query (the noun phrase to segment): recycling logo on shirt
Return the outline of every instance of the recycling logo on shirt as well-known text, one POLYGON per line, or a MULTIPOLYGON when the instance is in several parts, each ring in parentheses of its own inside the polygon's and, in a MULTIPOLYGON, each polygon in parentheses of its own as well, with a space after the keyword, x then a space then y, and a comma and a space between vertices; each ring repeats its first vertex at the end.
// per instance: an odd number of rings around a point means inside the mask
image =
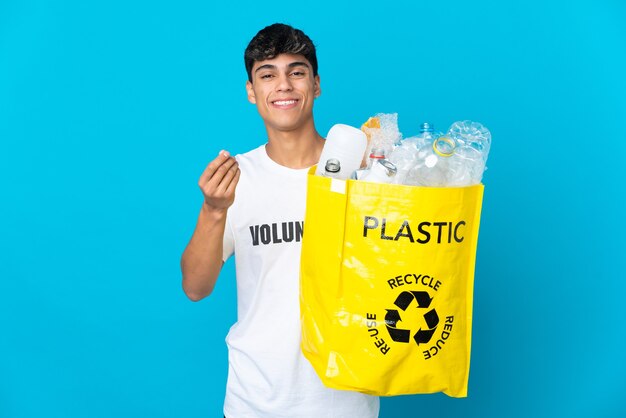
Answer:
MULTIPOLYGON (((430 309, 433 298, 432 299, 427 291, 404 291, 395 299, 394 306, 400 309, 386 309, 385 322, 387 330, 391 339, 396 342, 403 343, 409 343, 412 338, 418 346, 429 342, 436 330, 439 323, 439 316, 434 308, 430 309), (403 315, 407 321, 410 317, 422 315, 427 327, 421 327, 415 332, 409 329, 404 329, 401 324, 403 315)), ((412 317, 410 322, 414 322, 412 317)))

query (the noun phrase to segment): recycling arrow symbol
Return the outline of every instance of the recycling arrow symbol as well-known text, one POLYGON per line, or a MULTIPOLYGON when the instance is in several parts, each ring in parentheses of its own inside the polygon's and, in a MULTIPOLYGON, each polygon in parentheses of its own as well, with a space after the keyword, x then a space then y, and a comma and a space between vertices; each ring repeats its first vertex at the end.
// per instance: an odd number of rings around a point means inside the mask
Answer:
MULTIPOLYGON (((402 329, 397 327, 398 323, 402 321, 400 314, 397 309, 386 309, 385 321, 387 329, 392 340, 397 342, 408 343, 410 340, 411 331, 407 329, 402 329)), ((428 309, 433 299, 424 291, 403 291, 396 299, 394 303, 396 307, 401 309, 404 313, 414 299, 417 304, 417 309, 428 309)), ((439 318, 434 307, 423 315, 428 329, 424 329, 420 328, 412 337, 418 345, 429 342, 436 329, 439 322, 439 318)))

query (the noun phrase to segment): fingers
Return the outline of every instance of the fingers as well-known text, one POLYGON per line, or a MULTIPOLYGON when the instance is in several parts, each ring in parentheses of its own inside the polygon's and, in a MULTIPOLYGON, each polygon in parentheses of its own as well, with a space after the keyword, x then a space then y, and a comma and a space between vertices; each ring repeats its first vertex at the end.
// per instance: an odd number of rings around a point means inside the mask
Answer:
POLYGON ((208 181, 205 186, 210 189, 215 190, 219 188, 225 177, 231 169, 235 170, 238 166, 237 162, 234 157, 229 157, 226 161, 221 164, 213 173, 212 177, 208 181))
POLYGON ((199 182, 200 187, 202 187, 212 178, 215 173, 223 164, 232 159, 228 151, 222 150, 214 160, 209 163, 205 169, 200 177, 199 182))
MULTIPOLYGON (((232 164, 229 168, 224 174, 219 183, 216 187, 216 193, 221 194, 225 193, 232 180, 233 180, 236 174, 239 169, 238 164, 232 164)), ((225 163, 222 167, 226 167, 225 163)), ((216 175, 213 177, 217 177, 217 173, 216 175)))
POLYGON ((221 151, 217 157, 212 161, 208 165, 200 177, 198 184, 205 198, 205 203, 212 207, 222 209, 228 208, 234 202, 234 190, 239 179, 240 171, 237 161, 226 151, 221 151))
POLYGON ((237 184, 239 180, 241 172, 241 171, 238 167, 233 178, 228 186, 226 190, 226 194, 229 195, 233 195, 237 184))

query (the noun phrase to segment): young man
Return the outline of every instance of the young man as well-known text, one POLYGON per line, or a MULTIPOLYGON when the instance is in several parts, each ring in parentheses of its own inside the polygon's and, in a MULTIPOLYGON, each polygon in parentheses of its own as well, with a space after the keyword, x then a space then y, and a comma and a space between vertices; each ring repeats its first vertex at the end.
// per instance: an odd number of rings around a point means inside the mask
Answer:
POLYGON ((238 319, 226 338, 229 351, 229 369, 224 411, 227 418, 261 417, 266 418, 369 418, 378 416, 379 398, 353 392, 332 390, 324 386, 300 351, 299 266, 308 168, 318 162, 324 141, 314 126, 313 103, 321 92, 314 44, 304 33, 287 25, 275 24, 263 29, 252 39, 245 52, 245 61, 248 78, 246 85, 248 100, 255 105, 266 127, 268 138, 267 144, 234 158, 223 150, 207 167, 199 181, 204 199, 195 231, 182 257, 183 289, 190 299, 196 301, 210 295, 224 261, 235 253, 238 302, 238 319))

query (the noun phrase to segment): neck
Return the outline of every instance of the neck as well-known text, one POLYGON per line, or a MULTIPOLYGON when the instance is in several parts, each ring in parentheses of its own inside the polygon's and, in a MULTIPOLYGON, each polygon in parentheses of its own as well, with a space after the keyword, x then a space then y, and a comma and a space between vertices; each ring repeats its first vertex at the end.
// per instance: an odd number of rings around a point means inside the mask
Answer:
POLYGON ((272 160, 281 165, 289 168, 298 169, 307 168, 318 163, 321 152, 324 145, 324 140, 316 130, 312 120, 311 123, 292 131, 280 131, 267 127, 268 139, 268 143, 266 146, 266 151, 268 155, 272 160))

